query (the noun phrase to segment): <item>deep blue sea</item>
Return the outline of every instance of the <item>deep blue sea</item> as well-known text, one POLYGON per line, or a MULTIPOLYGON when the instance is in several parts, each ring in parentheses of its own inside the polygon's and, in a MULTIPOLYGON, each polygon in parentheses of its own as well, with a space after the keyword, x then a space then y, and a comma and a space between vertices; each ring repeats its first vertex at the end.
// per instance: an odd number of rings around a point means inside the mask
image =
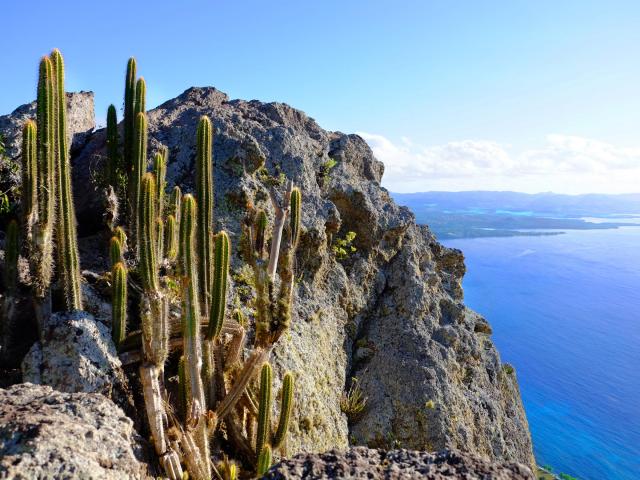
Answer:
POLYGON ((467 272, 463 285, 467 304, 485 316, 492 324, 495 340, 503 360, 515 366, 533 438, 536 459, 540 465, 551 465, 556 473, 564 472, 584 480, 640 480, 640 226, 612 230, 568 231, 565 235, 550 236, 464 239, 447 241, 446 245, 461 249, 466 257, 467 272))

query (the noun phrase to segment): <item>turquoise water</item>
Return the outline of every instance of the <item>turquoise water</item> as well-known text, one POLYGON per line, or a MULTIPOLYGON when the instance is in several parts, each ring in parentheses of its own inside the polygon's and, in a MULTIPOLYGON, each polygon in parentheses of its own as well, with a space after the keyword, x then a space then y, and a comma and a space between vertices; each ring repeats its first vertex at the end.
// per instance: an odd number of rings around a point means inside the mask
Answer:
POLYGON ((464 251, 468 271, 463 284, 467 304, 488 318, 493 327, 493 337, 500 350, 503 360, 515 365, 533 438, 536 459, 540 465, 550 464, 556 472, 564 472, 585 480, 640 480, 640 226, 614 230, 569 231, 566 235, 534 237, 483 238, 452 240, 444 243, 464 251))

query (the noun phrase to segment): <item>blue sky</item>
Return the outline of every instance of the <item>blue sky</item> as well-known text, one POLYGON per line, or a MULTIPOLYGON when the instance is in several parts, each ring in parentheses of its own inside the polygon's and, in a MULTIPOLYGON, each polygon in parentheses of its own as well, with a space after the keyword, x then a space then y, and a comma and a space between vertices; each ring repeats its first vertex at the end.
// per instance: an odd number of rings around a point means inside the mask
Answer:
POLYGON ((194 85, 213 85, 235 98, 284 101, 308 113, 327 129, 361 133, 388 168, 383 184, 396 191, 483 189, 577 192, 640 191, 640 1, 507 0, 501 1, 238 1, 190 0, 166 2, 130 1, 93 2, 36 0, 28 2, 7 1, 2 7, 3 36, 0 114, 34 98, 38 57, 55 47, 62 49, 67 65, 67 90, 95 90, 98 119, 104 118, 109 102, 121 106, 125 60, 133 54, 148 85, 148 105, 154 106, 194 85))

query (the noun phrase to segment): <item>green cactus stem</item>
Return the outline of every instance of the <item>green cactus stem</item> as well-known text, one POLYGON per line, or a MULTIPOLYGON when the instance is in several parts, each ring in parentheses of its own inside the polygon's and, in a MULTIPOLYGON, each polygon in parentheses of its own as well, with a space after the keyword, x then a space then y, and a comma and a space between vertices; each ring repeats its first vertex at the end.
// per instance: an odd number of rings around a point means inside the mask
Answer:
POLYGON ((211 286, 212 288, 211 236, 213 232, 213 216, 214 200, 213 196, 212 147, 212 123, 208 117, 202 116, 198 124, 196 144, 196 197, 199 203, 197 229, 197 240, 201 303, 204 314, 208 314, 211 286))
POLYGON ((296 187, 291 190, 290 203, 290 208, 291 212, 290 217, 290 230, 291 238, 290 245, 295 249, 298 245, 300 234, 301 210, 301 192, 299 188, 296 187))
POLYGON ((146 113, 146 83, 143 77, 139 77, 136 83, 135 92, 135 107, 134 112, 136 117, 140 113, 146 113))
POLYGON ((260 210, 257 215, 256 219, 255 236, 255 250, 258 258, 262 259, 264 256, 266 241, 266 231, 268 222, 266 213, 264 210, 260 210))
POLYGON ((119 141, 118 136, 116 107, 112 104, 108 106, 107 115, 106 137, 107 155, 107 179, 110 185, 114 187, 117 190, 119 186, 119 177, 122 171, 122 167, 120 163, 121 157, 119 153, 118 146, 119 141))
POLYGON ((168 154, 168 149, 163 146, 159 152, 157 152, 154 158, 154 166, 153 170, 156 178, 156 186, 157 190, 156 197, 158 215, 162 216, 164 209, 164 203, 166 183, 166 173, 168 154))
POLYGON ((262 367, 260 381, 259 404, 256 441, 256 452, 262 452, 263 447, 269 443, 271 432, 271 399, 272 377, 272 370, 270 364, 265 362, 262 367))
POLYGON ((294 378, 292 372, 287 372, 283 379, 281 394, 281 399, 280 414, 277 428, 273 438, 272 445, 274 449, 280 448, 285 439, 289 426, 293 403, 294 378))
POLYGON ((178 234, 176 221, 174 215, 169 215, 167 218, 167 223, 165 231, 165 256, 169 262, 174 262, 177 256, 178 250, 178 234))
POLYGON ((127 315, 127 270, 123 262, 118 262, 113 265, 112 272, 112 337, 116 346, 120 345, 124 340, 126 335, 127 315))
POLYGON ((121 249, 123 253, 127 251, 127 236, 123 228, 119 226, 113 230, 113 236, 115 236, 120 242, 121 249))
POLYGON ((125 84, 124 122, 124 157, 127 176, 131 176, 134 166, 134 141, 135 119, 136 78, 136 61, 133 57, 128 60, 125 84))
POLYGON ((114 235, 110 240, 109 251, 110 263, 113 268, 117 263, 124 261, 121 241, 118 237, 114 235))
POLYGON ((178 225, 180 220, 181 207, 182 193, 180 187, 176 185, 172 190, 169 201, 169 214, 175 215, 174 216, 178 225))
POLYGON ((138 211, 139 239, 140 237, 139 252, 140 269, 142 279, 143 287, 146 292, 154 292, 159 290, 158 265, 156 260, 157 246, 157 239, 156 235, 157 229, 155 207, 156 204, 155 199, 156 192, 155 179, 154 174, 148 173, 143 176, 138 211))
POLYGON ((66 111, 66 97, 64 87, 64 62, 61 53, 56 49, 50 55, 55 72, 56 98, 56 119, 55 123, 57 136, 56 143, 56 171, 58 179, 58 188, 60 200, 57 233, 59 255, 62 265, 62 277, 67 310, 82 310, 81 278, 77 240, 75 211, 71 183, 71 172, 67 132, 66 111))
POLYGON ((211 298, 211 306, 207 336, 207 340, 215 340, 221 331, 225 315, 228 280, 230 249, 230 241, 226 232, 222 231, 215 236, 214 245, 214 267, 213 284, 211 298))
POLYGON ((22 148, 22 200, 21 204, 26 243, 29 251, 31 251, 33 244, 33 230, 36 224, 38 216, 38 192, 37 139, 37 128, 35 122, 28 120, 23 127, 22 148))
POLYGON ((258 477, 265 475, 271 466, 272 458, 272 453, 271 448, 267 443, 260 451, 257 464, 257 473, 258 477))
MULTIPOLYGON (((140 204, 141 181, 146 169, 147 143, 148 128, 145 114, 141 112, 136 115, 134 130, 133 169, 129 185, 132 196, 130 200, 132 207, 132 218, 134 218, 134 227, 136 250, 141 242, 140 241, 138 230, 139 211, 136 216, 136 209, 140 204)), ((153 199, 155 203, 156 192, 154 186, 153 199)))

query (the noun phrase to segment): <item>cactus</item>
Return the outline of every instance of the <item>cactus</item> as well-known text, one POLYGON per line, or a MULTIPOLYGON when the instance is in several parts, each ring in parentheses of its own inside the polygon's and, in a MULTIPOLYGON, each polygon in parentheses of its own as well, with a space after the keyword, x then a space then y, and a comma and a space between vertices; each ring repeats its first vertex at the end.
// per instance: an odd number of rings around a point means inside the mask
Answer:
POLYGON ((154 292, 159 290, 158 267, 156 259, 157 247, 155 201, 156 190, 155 181, 155 177, 150 173, 146 173, 142 179, 142 181, 138 211, 138 217, 139 237, 140 241, 139 248, 139 254, 140 268, 144 292, 154 292))
POLYGON ((222 231, 215 236, 214 255, 214 259, 213 263, 214 267, 213 282, 211 300, 211 306, 207 336, 207 340, 213 340, 217 338, 221 330, 224 321, 226 304, 228 278, 230 246, 230 241, 226 232, 222 231))
MULTIPOLYGON (((131 193, 132 217, 135 213, 135 207, 140 206, 141 185, 141 181, 146 169, 147 141, 147 130, 148 128, 145 113, 139 112, 136 117, 134 127, 134 152, 133 169, 129 185, 131 193)), ((134 220, 134 225, 133 229, 135 233, 134 237, 136 240, 136 249, 139 248, 140 240, 138 231, 139 227, 138 221, 139 219, 139 211, 134 220)), ((155 201, 156 191, 155 193, 155 186, 152 199, 155 201)))
POLYGON ((281 399, 280 414, 276 432, 273 437, 272 444, 273 448, 276 449, 280 447, 284 441, 289 427, 290 418, 293 405, 293 398, 294 380, 292 372, 287 372, 284 377, 281 392, 281 399))
POLYGON ((120 261, 113 265, 112 272, 112 337, 116 346, 120 345, 124 341, 126 333, 127 313, 127 270, 123 263, 120 261))
POLYGON ((55 156, 54 76, 52 63, 49 57, 43 57, 40 63, 38 87, 37 110, 37 133, 38 137, 37 148, 38 165, 37 169, 38 179, 37 185, 38 199, 38 221, 36 231, 34 235, 34 251, 31 257, 34 275, 34 292, 39 306, 36 310, 41 328, 50 308, 49 287, 53 271, 53 228, 55 221, 56 197, 55 156))
POLYGON ((165 236, 164 227, 164 223, 161 218, 157 218, 156 221, 157 248, 157 256, 159 264, 159 267, 162 266, 164 257, 164 242, 165 236))
POLYGON ((262 452, 263 447, 269 443, 271 432, 271 399, 272 369, 269 363, 264 363, 262 367, 260 382, 259 403, 258 420, 256 442, 256 452, 262 452))
POLYGON ((119 226, 114 229, 113 234, 120 242, 121 249, 123 253, 127 251, 127 236, 123 228, 119 226))
POLYGON ((200 284, 199 286, 203 311, 208 313, 210 297, 210 291, 212 286, 211 237, 213 230, 213 205, 214 201, 213 194, 212 151, 212 124, 208 117, 202 116, 199 122, 197 130, 196 155, 196 197, 199 203, 197 229, 198 227, 197 237, 198 259, 200 284))
POLYGON ((119 238, 114 235, 110 240, 109 251, 110 263, 113 268, 117 263, 124 261, 122 248, 122 244, 119 238))
POLYGON ((177 256, 178 248, 178 237, 176 221, 174 215, 169 215, 167 218, 167 225, 165 231, 165 257, 171 262, 175 261, 177 256))
POLYGON ((255 245, 255 251, 259 258, 263 258, 266 242, 267 216, 265 210, 260 210, 257 215, 256 222, 255 245))
POLYGON ((55 109, 56 114, 55 127, 57 136, 55 153, 58 184, 57 186, 60 200, 57 236, 59 253, 62 266, 62 277, 64 289, 64 294, 68 310, 82 310, 81 278, 77 242, 75 211, 71 186, 71 178, 66 118, 66 98, 64 88, 64 62, 61 54, 56 48, 51 55, 51 59, 55 72, 55 80, 56 92, 54 96, 56 104, 55 109))
POLYGON ((35 122, 28 120, 23 127, 22 148, 22 211, 23 223, 25 231, 25 239, 29 250, 31 250, 33 243, 33 235, 38 216, 38 180, 37 149, 37 130, 35 122))
POLYGON ((271 467, 272 457, 271 447, 267 443, 260 452, 258 459, 256 472, 258 476, 262 476, 266 474, 270 467, 271 467))
POLYGON ((120 162, 121 157, 119 153, 118 146, 117 113, 115 107, 112 103, 108 108, 107 113, 106 139, 107 151, 107 180, 116 190, 119 185, 119 179, 122 169, 120 162))
POLYGON ((127 174, 131 176, 134 166, 134 141, 135 119, 136 78, 136 63, 135 58, 131 57, 128 61, 127 68, 125 86, 124 119, 124 152, 125 166, 127 174))
POLYGON ((4 261, 5 265, 4 272, 4 282, 7 294, 7 295, 12 297, 16 294, 18 279, 19 240, 18 239, 18 224, 16 220, 11 220, 7 227, 5 243, 5 257, 4 261))
POLYGON ((291 190, 290 201, 291 214, 290 217, 290 236, 291 234, 290 245, 294 248, 296 248, 298 244, 300 235, 301 209, 301 192, 299 188, 296 187, 291 190))
POLYGON ((185 374, 189 391, 187 411, 187 422, 198 427, 196 442, 204 459, 209 458, 208 435, 205 423, 202 418, 206 409, 204 390, 201 374, 202 362, 202 354, 200 336, 200 312, 195 254, 195 242, 197 207, 195 200, 192 195, 186 195, 182 204, 182 219, 180 237, 181 267, 183 350, 185 361, 185 374))
POLYGON ((141 77, 136 81, 135 92, 135 98, 134 113, 136 117, 140 113, 146 113, 146 83, 143 77, 141 77))
POLYGON ((170 196, 169 205, 169 214, 175 215, 174 216, 177 224, 179 224, 181 210, 181 206, 182 194, 180 187, 176 185, 173 189, 170 196))

